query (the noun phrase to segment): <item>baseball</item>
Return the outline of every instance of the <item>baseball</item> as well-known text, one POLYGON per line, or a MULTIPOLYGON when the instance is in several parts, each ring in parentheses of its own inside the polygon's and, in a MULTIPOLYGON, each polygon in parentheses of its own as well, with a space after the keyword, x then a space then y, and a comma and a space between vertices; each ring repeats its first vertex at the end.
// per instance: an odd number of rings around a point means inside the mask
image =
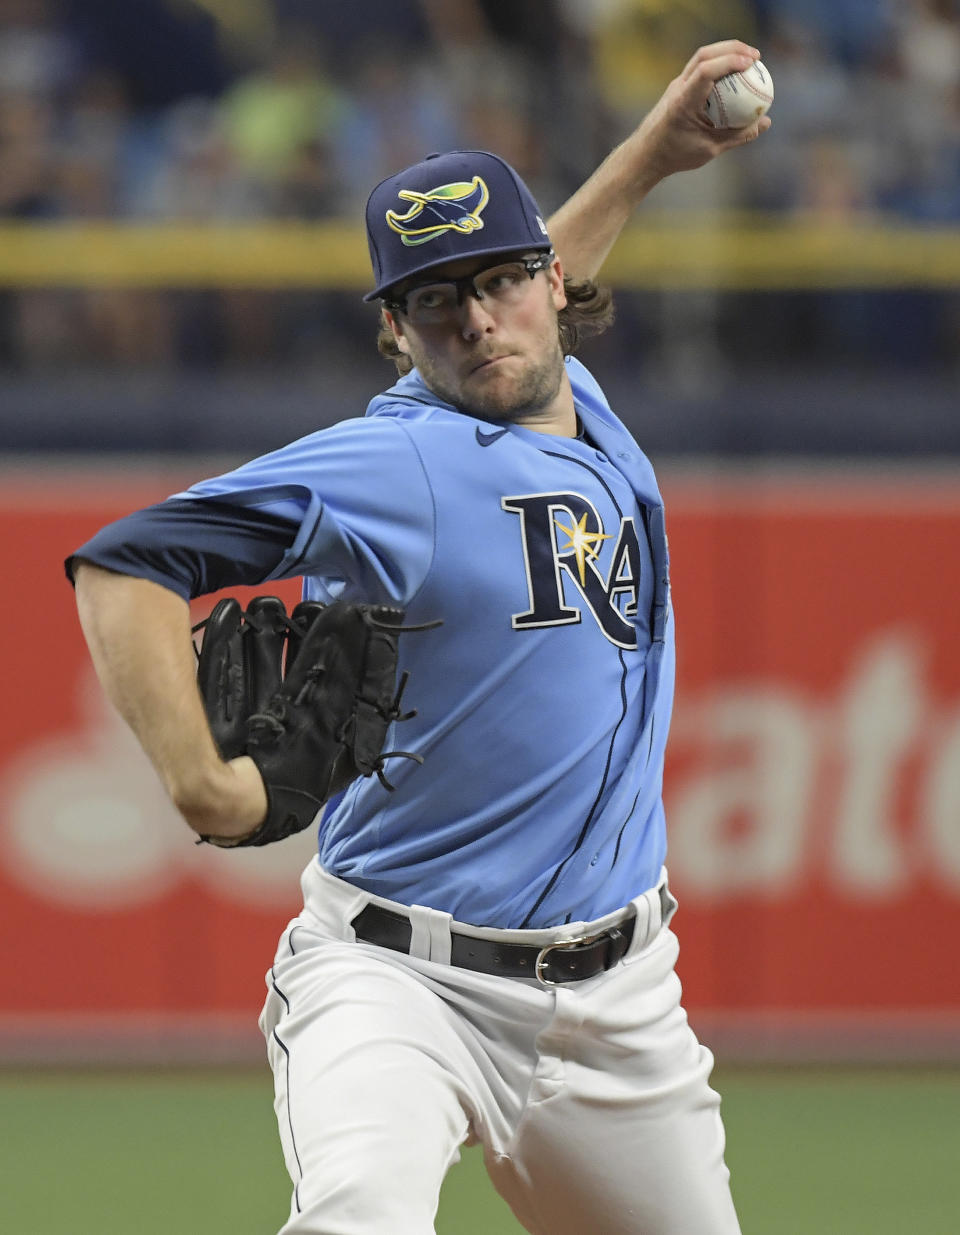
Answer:
POLYGON ((745 71, 727 75, 715 82, 704 107, 706 117, 714 127, 735 129, 746 127, 768 111, 774 99, 774 89, 770 74, 761 61, 757 60, 745 71))

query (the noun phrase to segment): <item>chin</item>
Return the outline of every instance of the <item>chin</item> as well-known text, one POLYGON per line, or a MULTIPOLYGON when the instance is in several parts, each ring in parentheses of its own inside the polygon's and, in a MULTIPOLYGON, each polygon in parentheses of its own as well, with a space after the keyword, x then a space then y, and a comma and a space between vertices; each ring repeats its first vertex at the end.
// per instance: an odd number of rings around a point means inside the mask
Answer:
POLYGON ((457 404, 462 410, 479 415, 486 419, 514 421, 522 418, 525 413, 531 410, 526 401, 518 402, 516 382, 506 382, 497 388, 483 389, 462 389, 457 404))
POLYGON ((459 381, 456 389, 441 380, 438 373, 428 364, 417 366, 429 389, 466 415, 473 415, 486 420, 516 423, 533 418, 555 398, 560 388, 563 374, 562 356, 556 368, 551 364, 537 365, 526 363, 518 373, 516 366, 497 364, 486 370, 475 371, 459 381))

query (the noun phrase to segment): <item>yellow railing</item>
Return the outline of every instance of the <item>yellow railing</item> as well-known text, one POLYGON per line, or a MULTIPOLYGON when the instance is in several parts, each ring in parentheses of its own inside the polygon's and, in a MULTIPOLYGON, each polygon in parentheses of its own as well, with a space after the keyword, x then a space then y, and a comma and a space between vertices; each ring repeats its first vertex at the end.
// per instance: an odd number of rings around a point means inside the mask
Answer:
MULTIPOLYGON (((782 220, 765 215, 728 218, 662 216, 645 214, 625 232, 604 269, 603 278, 615 286, 641 288, 716 288, 734 290, 861 288, 960 288, 960 227, 923 229, 874 220, 839 223, 782 220)), ((85 287, 222 287, 363 289, 371 283, 363 229, 346 223, 229 225, 27 224, 0 224, 0 287, 80 286, 85 287)))

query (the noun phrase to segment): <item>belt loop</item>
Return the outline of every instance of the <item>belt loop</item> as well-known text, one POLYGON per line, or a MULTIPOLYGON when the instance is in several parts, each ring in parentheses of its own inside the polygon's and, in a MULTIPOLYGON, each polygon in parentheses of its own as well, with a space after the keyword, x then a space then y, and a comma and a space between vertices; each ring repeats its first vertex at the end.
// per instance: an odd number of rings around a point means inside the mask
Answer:
POLYGON ((662 897, 660 884, 646 893, 650 907, 650 918, 649 941, 654 940, 662 928, 664 903, 662 897))
POLYGON ((632 939, 625 955, 627 959, 642 950, 647 944, 651 936, 651 908, 648 896, 645 892, 634 899, 632 903, 636 914, 636 921, 632 939))
POLYGON ((676 900, 668 890, 665 870, 657 886, 648 890, 637 897, 631 902, 636 911, 636 924, 633 937, 625 955, 627 959, 636 955, 648 946, 669 923, 676 908, 676 900))
POLYGON ((451 957, 451 935, 450 930, 451 914, 414 904, 408 911, 412 929, 409 954, 422 959, 449 965, 451 957))
POLYGON ((665 874, 658 889, 661 912, 661 925, 664 930, 668 927, 678 907, 678 902, 669 889, 665 874))

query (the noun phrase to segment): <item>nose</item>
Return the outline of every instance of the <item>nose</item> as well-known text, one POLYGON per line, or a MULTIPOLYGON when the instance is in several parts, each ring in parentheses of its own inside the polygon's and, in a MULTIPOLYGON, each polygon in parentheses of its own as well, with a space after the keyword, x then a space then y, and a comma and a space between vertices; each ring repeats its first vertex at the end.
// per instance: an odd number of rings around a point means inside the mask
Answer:
POLYGON ((487 310, 485 301, 479 298, 476 292, 467 292, 463 297, 460 308, 461 320, 461 333, 465 339, 472 340, 492 331, 495 325, 494 319, 487 310))

